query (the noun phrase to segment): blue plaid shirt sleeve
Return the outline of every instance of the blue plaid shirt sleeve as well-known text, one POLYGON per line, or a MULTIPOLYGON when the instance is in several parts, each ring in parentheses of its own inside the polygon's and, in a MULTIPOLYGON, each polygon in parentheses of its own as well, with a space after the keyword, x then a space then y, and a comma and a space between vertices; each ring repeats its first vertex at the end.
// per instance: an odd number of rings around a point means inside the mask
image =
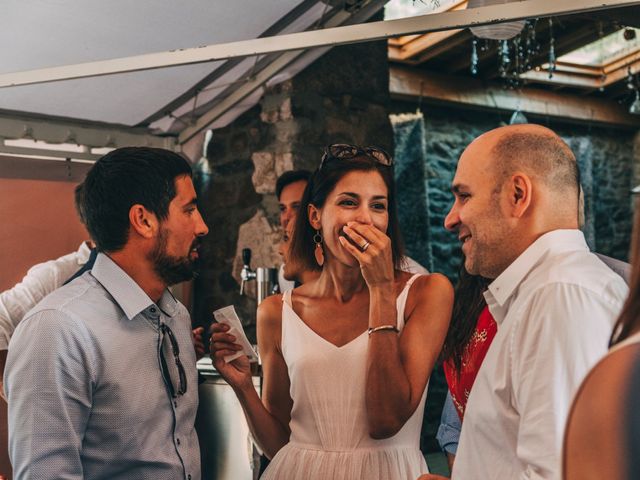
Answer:
POLYGON ((461 429, 461 421, 453 403, 450 392, 448 391, 441 417, 441 422, 436 435, 436 438, 440 446, 444 452, 455 455, 457 451, 461 429))

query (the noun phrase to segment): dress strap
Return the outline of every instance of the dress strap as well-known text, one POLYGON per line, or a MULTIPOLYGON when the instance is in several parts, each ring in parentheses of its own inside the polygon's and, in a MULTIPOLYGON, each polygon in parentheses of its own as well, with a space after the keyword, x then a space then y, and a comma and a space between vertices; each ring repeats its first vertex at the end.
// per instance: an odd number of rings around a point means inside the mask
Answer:
POLYGON ((420 273, 414 273, 406 283, 404 288, 403 291, 405 290, 409 291, 408 290, 416 279, 424 274, 420 273))
POLYGON ((404 328, 405 322, 404 317, 404 313, 410 287, 418 277, 422 276, 424 275, 420 273, 416 273, 410 277, 410 279, 406 282, 404 287, 400 294, 398 295, 396 303, 397 313, 397 326, 400 331, 404 328))
POLYGON ((292 307, 292 300, 291 298, 293 289, 289 289, 283 293, 282 298, 283 303, 285 303, 292 307))

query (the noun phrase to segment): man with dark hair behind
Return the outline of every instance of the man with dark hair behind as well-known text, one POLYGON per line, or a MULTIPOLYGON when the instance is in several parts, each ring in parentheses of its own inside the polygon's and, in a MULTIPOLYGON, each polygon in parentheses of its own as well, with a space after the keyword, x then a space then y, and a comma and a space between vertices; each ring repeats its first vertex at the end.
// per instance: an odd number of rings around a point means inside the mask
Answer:
POLYGON ((283 173, 276 181, 276 196, 278 200, 280 212, 280 225, 285 230, 288 224, 297 214, 304 191, 311 175, 311 172, 307 170, 291 170, 283 173))
MULTIPOLYGON (((292 264, 286 265, 289 260, 288 250, 289 248, 289 242, 292 236, 295 222, 295 218, 298 212, 304 191, 311 175, 311 172, 307 170, 291 170, 283 173, 276 181, 276 195, 278 202, 280 213, 279 218, 283 236, 283 240, 280 246, 280 252, 283 257, 284 263, 280 268, 278 281, 281 293, 292 288, 303 281, 301 277, 304 271, 298 268, 294 268, 292 264)), ((303 275, 310 275, 306 271, 303 275)))
POLYGON ((80 212, 99 252, 92 270, 52 293, 28 313, 11 338, 4 383, 9 400, 10 452, 15 478, 118 479, 175 479, 196 480, 200 478, 199 447, 194 424, 198 404, 196 360, 191 338, 190 318, 184 306, 175 300, 166 287, 193 277, 199 239, 209 232, 198 210, 189 163, 177 154, 160 148, 117 148, 98 160, 87 175, 82 190, 80 212))

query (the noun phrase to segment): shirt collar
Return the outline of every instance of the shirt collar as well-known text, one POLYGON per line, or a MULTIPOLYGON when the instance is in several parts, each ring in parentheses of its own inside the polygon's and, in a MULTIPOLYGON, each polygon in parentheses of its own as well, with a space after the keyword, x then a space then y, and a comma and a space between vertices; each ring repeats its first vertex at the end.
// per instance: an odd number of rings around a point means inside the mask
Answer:
MULTIPOLYGON (((109 257, 103 253, 98 253, 95 263, 91 271, 91 273, 102 285, 113 298, 123 311, 128 319, 131 320, 137 315, 148 308, 156 305, 138 284, 119 266, 109 257)), ((176 312, 177 302, 168 289, 165 289, 157 305, 163 312, 169 316, 173 316, 176 312)))
POLYGON ((87 241, 83 241, 80 245, 76 253, 77 262, 79 266, 84 265, 89 259, 93 250, 88 246, 87 241))
MULTIPOLYGON (((589 251, 582 231, 575 229, 569 230, 555 230, 544 234, 535 241, 490 284, 484 295, 488 305, 496 305, 500 307, 497 311, 501 310, 531 270, 539 263, 547 253, 560 253, 564 251, 581 250, 589 251)), ((505 318, 501 315, 494 315, 498 324, 505 318)))

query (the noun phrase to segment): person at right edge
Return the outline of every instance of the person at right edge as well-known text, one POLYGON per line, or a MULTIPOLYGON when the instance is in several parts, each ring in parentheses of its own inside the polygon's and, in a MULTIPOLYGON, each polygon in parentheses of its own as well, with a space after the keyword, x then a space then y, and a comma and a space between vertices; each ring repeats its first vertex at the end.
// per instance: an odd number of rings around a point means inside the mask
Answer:
POLYGON ((632 264, 630 293, 611 337, 611 350, 588 374, 574 399, 567 423, 563 449, 562 478, 566 480, 599 480, 603 479, 636 480, 640 477, 640 413, 638 407, 640 395, 640 216, 636 202, 634 229, 630 255, 632 264))
MULTIPOLYGON (((454 480, 534 480, 559 478, 561 445, 570 403, 578 387, 588 371, 606 352, 614 322, 621 309, 628 290, 624 280, 590 252, 578 225, 579 193, 579 175, 576 159, 567 145, 552 131, 542 126, 527 124, 498 128, 482 135, 469 145, 460 158, 452 187, 455 201, 445 220, 446 229, 456 232, 461 243, 467 272, 492 280, 485 295, 490 312, 497 324, 497 333, 480 368, 469 397, 452 475, 454 480)), ((422 480, 443 478, 427 474, 422 480)))

